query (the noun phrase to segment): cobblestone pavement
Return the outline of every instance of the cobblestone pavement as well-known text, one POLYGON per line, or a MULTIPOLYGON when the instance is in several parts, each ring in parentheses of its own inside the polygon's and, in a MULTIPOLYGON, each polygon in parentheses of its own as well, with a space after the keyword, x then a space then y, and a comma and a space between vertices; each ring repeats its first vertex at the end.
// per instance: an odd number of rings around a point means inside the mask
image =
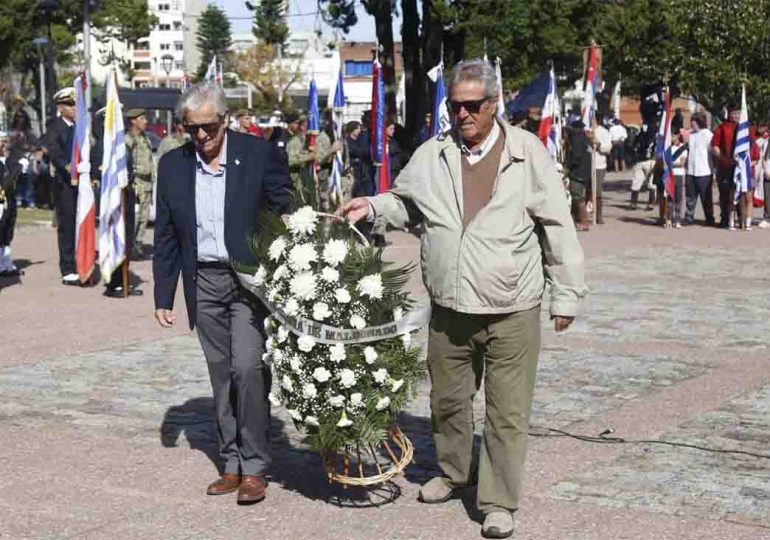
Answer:
MULTIPOLYGON (((544 343, 533 411, 528 480, 517 520, 517 539, 770 539, 770 459, 736 453, 722 453, 653 444, 596 444, 559 436, 548 428, 594 436, 610 426, 626 439, 654 439, 770 455, 770 356, 768 333, 770 294, 767 251, 770 232, 731 233, 697 227, 671 232, 650 226, 652 214, 630 215, 621 209, 623 193, 608 190, 609 225, 580 237, 588 256, 588 280, 592 293, 583 315, 568 334, 556 337, 544 315, 544 343)), ((271 433, 275 462, 268 499, 256 507, 238 508, 231 497, 205 497, 205 485, 216 476, 215 430, 207 372, 197 339, 182 326, 166 333, 151 326, 151 295, 119 302, 103 298, 100 290, 57 287, 50 229, 23 229, 13 252, 31 263, 20 283, 0 283, 0 318, 12 337, 0 351, 0 538, 155 538, 462 539, 479 537, 478 517, 472 510, 472 493, 444 505, 424 506, 414 500, 420 484, 436 473, 426 388, 401 416, 401 426, 416 446, 415 463, 394 484, 367 493, 326 485, 318 458, 308 449, 282 409, 275 410, 271 433)), ((414 237, 394 233, 387 255, 396 261, 408 261, 417 254, 414 237)), ((476 399, 477 433, 483 429, 483 391, 476 399)), ((149 264, 135 264, 136 279, 150 282, 149 264)), ((412 286, 418 298, 425 298, 416 275, 412 286)))

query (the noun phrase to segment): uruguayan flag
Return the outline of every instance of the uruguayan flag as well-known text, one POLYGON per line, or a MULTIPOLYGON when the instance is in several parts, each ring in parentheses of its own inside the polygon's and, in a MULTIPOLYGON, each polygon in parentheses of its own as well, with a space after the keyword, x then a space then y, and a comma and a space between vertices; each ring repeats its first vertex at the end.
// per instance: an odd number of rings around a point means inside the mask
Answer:
POLYGON ((104 130, 101 193, 100 200, 99 245, 99 260, 102 279, 108 283, 111 275, 122 263, 126 254, 126 231, 123 213, 122 190, 127 186, 128 180, 123 119, 117 88, 116 72, 113 68, 108 79, 106 91, 107 99, 104 130))
POLYGON ((734 181, 736 188, 735 193, 736 201, 743 194, 749 192, 752 188, 752 168, 750 154, 751 145, 749 133, 749 124, 747 110, 745 84, 742 89, 742 97, 740 119, 738 124, 735 142, 734 157, 735 162, 734 181))

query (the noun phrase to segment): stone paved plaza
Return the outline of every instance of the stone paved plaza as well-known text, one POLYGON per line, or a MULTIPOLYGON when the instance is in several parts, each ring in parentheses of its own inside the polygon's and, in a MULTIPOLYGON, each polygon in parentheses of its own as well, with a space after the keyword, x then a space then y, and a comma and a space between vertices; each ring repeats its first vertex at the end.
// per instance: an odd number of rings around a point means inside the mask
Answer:
MULTIPOLYGON (((587 279, 591 292, 579 320, 567 334, 556 336, 544 316, 544 343, 534 404, 527 479, 515 537, 523 539, 770 539, 770 231, 728 232, 699 226, 669 231, 654 226, 653 213, 625 211, 622 180, 608 188, 608 224, 580 236, 587 254, 587 279), (649 443, 617 444, 578 441, 549 429, 594 437, 609 428, 626 440, 656 440, 707 447, 712 451, 649 443)), ((146 296, 119 301, 103 297, 101 287, 77 289, 57 285, 54 230, 40 226, 19 230, 13 253, 27 269, 20 281, 0 281, 0 318, 4 335, 0 356, 0 538, 480 539, 471 493, 443 505, 425 506, 415 501, 419 485, 435 473, 426 387, 402 416, 401 426, 416 446, 415 463, 391 485, 367 493, 327 486, 320 463, 280 408, 275 410, 271 432, 275 464, 266 501, 253 507, 236 507, 234 496, 206 497, 204 488, 217 474, 212 400, 205 364, 195 335, 188 332, 184 320, 170 332, 153 326, 150 268, 147 262, 133 264, 134 279, 141 281, 146 296)), ((416 240, 407 234, 392 234, 386 256, 401 262, 416 257, 416 240)), ((476 397, 477 431, 483 430, 483 394, 476 397)), ((425 296, 415 275, 412 286, 419 299, 425 296)))

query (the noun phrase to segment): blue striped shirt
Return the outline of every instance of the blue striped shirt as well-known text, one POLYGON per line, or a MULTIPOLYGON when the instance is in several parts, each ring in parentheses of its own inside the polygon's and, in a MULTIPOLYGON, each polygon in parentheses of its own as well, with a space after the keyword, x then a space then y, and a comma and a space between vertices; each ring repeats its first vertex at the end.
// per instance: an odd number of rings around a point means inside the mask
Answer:
POLYGON ((229 257, 225 243, 224 230, 225 201, 227 141, 227 135, 225 134, 220 154, 219 169, 214 172, 201 158, 196 152, 196 181, 195 186, 196 220, 198 255, 198 262, 227 262, 229 257))

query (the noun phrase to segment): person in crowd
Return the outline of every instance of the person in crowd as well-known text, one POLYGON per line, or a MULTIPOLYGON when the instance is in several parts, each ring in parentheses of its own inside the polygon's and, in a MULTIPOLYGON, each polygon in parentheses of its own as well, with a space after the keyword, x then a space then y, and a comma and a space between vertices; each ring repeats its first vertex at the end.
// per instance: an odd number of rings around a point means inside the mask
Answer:
POLYGON ((21 272, 14 263, 11 254, 11 244, 14 236, 17 213, 16 187, 21 173, 21 165, 11 160, 8 145, 8 135, 3 131, 0 135, 0 277, 18 276, 21 272))
POLYGON ((43 141, 45 147, 55 174, 55 200, 60 273, 63 285, 78 286, 80 282, 76 269, 75 252, 75 233, 78 190, 77 183, 70 171, 75 124, 75 88, 70 87, 59 90, 54 96, 58 116, 49 123, 43 141))
POLYGON ((189 136, 185 131, 181 118, 175 118, 172 130, 167 136, 162 139, 157 151, 157 158, 160 159, 163 155, 169 151, 182 146, 191 140, 189 136))
POLYGON ((147 121, 145 109, 130 109, 126 114, 128 128, 125 140, 127 153, 131 155, 134 192, 138 206, 132 237, 133 241, 133 253, 139 258, 146 256, 146 250, 143 243, 143 239, 148 219, 149 210, 152 200, 156 177, 155 164, 152 152, 152 146, 146 133, 147 121))
POLYGON ((238 504, 252 504, 265 499, 267 485, 265 477, 270 461, 268 437, 269 415, 270 367, 263 363, 265 308, 241 287, 233 269, 234 264, 258 264, 250 248, 250 239, 259 232, 260 211, 266 207, 277 214, 286 213, 291 197, 291 183, 286 163, 276 147, 263 139, 227 130, 227 107, 224 92, 218 85, 206 82, 192 86, 180 99, 177 111, 194 143, 167 152, 159 162, 153 269, 155 293, 155 318, 163 328, 175 325, 174 298, 181 272, 190 329, 196 328, 206 360, 213 392, 219 450, 225 468, 222 476, 207 488, 208 495, 220 495, 237 491, 238 504))
POLYGON ((286 151, 288 160, 288 165, 294 187, 296 193, 302 194, 305 186, 310 180, 311 173, 310 168, 312 163, 316 161, 316 153, 315 148, 308 147, 307 132, 307 116, 296 113, 289 113, 287 116, 287 129, 289 137, 286 147, 286 151))
POLYGON ((17 207, 35 209, 36 203, 35 188, 39 171, 34 154, 37 148, 37 142, 32 135, 29 116, 24 109, 19 107, 12 117, 10 137, 8 147, 9 159, 19 165, 19 175, 17 183, 16 196, 17 207))
POLYGON ((586 133, 582 120, 576 119, 567 129, 565 161, 565 165, 569 182, 569 188, 572 204, 571 210, 576 229, 580 231, 588 231, 590 227, 587 206, 587 196, 590 192, 591 176, 591 142, 586 133))
POLYGON ((392 183, 406 164, 407 158, 406 153, 398 141, 396 136, 398 124, 396 118, 389 116, 386 120, 387 148, 389 171, 390 178, 392 183))
POLYGON ((684 128, 684 118, 682 112, 680 108, 676 108, 673 116, 671 122, 670 128, 672 134, 679 134, 680 130, 684 128))
POLYGON ((261 129, 254 122, 252 112, 245 109, 241 109, 236 112, 235 116, 237 125, 236 131, 247 134, 250 134, 258 137, 262 137, 261 129))
MULTIPOLYGON (((590 140, 592 145, 595 150, 595 158, 594 162, 596 171, 596 206, 594 209, 597 224, 604 224, 603 215, 603 206, 602 202, 603 186, 606 175, 608 164, 608 160, 612 151, 612 145, 610 132, 604 125, 602 114, 597 114, 596 125, 593 130, 590 140)), ((588 200, 593 200, 592 194, 589 194, 588 200)))
POLYGON ((418 139, 418 145, 422 144, 431 138, 431 126, 432 122, 431 118, 431 114, 425 114, 424 121, 419 132, 418 139))
POLYGON ((757 150, 759 160, 755 167, 755 183, 757 191, 761 189, 763 204, 763 219, 758 223, 759 228, 764 229, 770 228, 770 130, 768 121, 764 120, 757 124, 756 140, 757 150))
POLYGON ((353 199, 340 212, 352 222, 367 219, 383 222, 389 227, 403 229, 410 225, 422 226, 422 266, 425 284, 434 307, 429 329, 428 362, 431 384, 430 401, 438 463, 443 474, 421 486, 419 498, 424 503, 442 503, 451 499, 457 491, 477 483, 477 507, 485 516, 481 534, 496 539, 513 535, 513 513, 518 507, 523 476, 529 418, 540 346, 540 307, 547 280, 551 287, 551 314, 557 331, 567 330, 577 313, 579 301, 586 293, 583 277, 583 253, 576 236, 562 182, 547 151, 536 136, 496 120, 498 88, 494 67, 483 59, 456 63, 449 79, 449 102, 454 128, 445 135, 433 138, 419 147, 390 190, 375 197, 353 199), (483 380, 485 386, 486 418, 477 475, 472 466, 473 440, 473 398, 483 380))
POLYGON ((672 157, 672 171, 674 178, 675 189, 673 198, 667 193, 665 189, 661 189, 661 200, 664 200, 663 225, 667 228, 681 228, 682 224, 682 214, 681 210, 684 181, 688 156, 688 148, 684 138, 684 130, 680 130, 674 137, 671 149, 672 157))
POLYGON ((616 118, 615 117, 609 130, 612 148, 611 161, 614 171, 621 172, 625 170, 625 144, 628 137, 628 132, 625 126, 620 119, 616 118))
POLYGON ((349 160, 350 166, 353 172, 354 181, 353 192, 353 197, 372 196, 376 193, 372 173, 371 151, 367 134, 364 132, 360 122, 352 121, 347 124, 345 129, 346 135, 346 145, 348 149, 349 160))
POLYGON ((638 206, 639 192, 646 183, 650 189, 650 193, 647 210, 651 210, 655 199, 655 187, 650 180, 654 173, 655 163, 655 131, 654 126, 644 124, 635 141, 635 158, 636 162, 634 166, 632 183, 631 188, 631 201, 629 207, 630 210, 636 210, 638 206))
POLYGON ((684 225, 690 225, 694 223, 694 217, 697 201, 700 200, 707 225, 713 226, 715 222, 713 208, 712 187, 713 167, 710 148, 713 134, 708 127, 706 116, 703 112, 697 112, 692 115, 690 123, 691 130, 689 136, 688 142, 685 191, 686 195, 686 209, 684 219, 684 225))
POLYGON ((334 154, 342 149, 342 142, 337 140, 334 128, 334 121, 332 117, 332 111, 329 109, 324 112, 321 129, 316 138, 315 148, 316 160, 316 179, 317 183, 316 188, 318 204, 318 208, 325 213, 333 210, 329 183, 333 165, 334 154))
MULTIPOLYGON (((719 192, 720 218, 719 227, 727 229, 736 230, 735 213, 735 192, 734 173, 735 167, 734 156, 735 140, 740 114, 740 107, 731 103, 728 107, 728 118, 717 127, 711 140, 711 151, 716 167, 716 175, 719 192)), ((753 197, 750 193, 746 193, 741 196, 738 207, 739 227, 746 229, 751 226, 751 217, 753 197)), ((755 162, 759 160, 759 156, 752 131, 750 132, 751 161, 755 162)))

